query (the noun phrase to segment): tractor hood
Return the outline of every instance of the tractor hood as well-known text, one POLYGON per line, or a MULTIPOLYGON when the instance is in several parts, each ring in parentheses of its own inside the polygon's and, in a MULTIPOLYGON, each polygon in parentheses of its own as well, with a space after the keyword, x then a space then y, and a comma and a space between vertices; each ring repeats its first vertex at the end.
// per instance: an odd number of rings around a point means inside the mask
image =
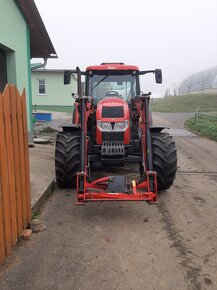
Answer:
POLYGON ((97 106, 96 115, 96 120, 97 124, 96 129, 96 143, 101 145, 103 141, 120 141, 124 144, 129 144, 130 140, 130 135, 129 116, 130 118, 129 108, 127 102, 119 98, 114 97, 110 97, 100 101, 97 106))
POLYGON ((119 98, 113 97, 109 97, 111 98, 107 98, 100 101, 99 102, 97 106, 97 119, 105 118, 109 118, 113 119, 110 121, 116 121, 116 119, 129 119, 129 108, 127 102, 119 98))

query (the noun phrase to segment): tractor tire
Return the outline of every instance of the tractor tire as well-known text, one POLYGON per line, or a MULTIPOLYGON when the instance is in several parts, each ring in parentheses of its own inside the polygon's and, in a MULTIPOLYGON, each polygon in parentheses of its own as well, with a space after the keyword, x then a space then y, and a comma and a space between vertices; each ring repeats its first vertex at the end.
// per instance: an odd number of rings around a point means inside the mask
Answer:
POLYGON ((75 187, 76 183, 76 174, 79 170, 80 162, 80 136, 79 132, 63 132, 58 133, 56 141, 55 158, 56 181, 59 188, 70 188, 75 187))
POLYGON ((155 170, 157 174, 157 178, 158 190, 161 191, 168 189, 171 187, 175 178, 177 169, 177 152, 176 148, 175 143, 172 138, 168 133, 164 133, 160 132, 161 133, 153 133, 151 134, 152 142, 153 162, 154 170, 155 170))

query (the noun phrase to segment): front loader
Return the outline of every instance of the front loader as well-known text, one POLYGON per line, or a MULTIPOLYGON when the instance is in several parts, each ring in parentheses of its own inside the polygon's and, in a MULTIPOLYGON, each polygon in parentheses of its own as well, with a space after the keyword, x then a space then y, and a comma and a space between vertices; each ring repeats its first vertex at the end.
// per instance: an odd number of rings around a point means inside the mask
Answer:
POLYGON ((77 203, 82 204, 92 201, 115 201, 119 200, 136 201, 146 201, 150 203, 157 203, 158 192, 167 189, 172 185, 175 178, 177 167, 177 157, 175 144, 171 136, 163 131, 164 127, 152 127, 149 107, 150 93, 144 95, 140 89, 139 76, 149 73, 154 73, 157 84, 162 82, 162 75, 161 70, 140 71, 137 66, 120 63, 102 63, 101 65, 88 67, 84 73, 78 67, 74 70, 64 71, 64 83, 69 85, 72 74, 77 73, 78 93, 74 96, 75 100, 72 125, 63 127, 63 131, 58 133, 56 143, 55 163, 57 184, 61 188, 69 188, 76 187, 77 203), (128 163, 134 163, 138 165, 138 178, 130 178, 116 174, 94 178, 96 168, 109 168, 117 167, 121 169, 128 163), (85 93, 82 92, 81 75, 85 75, 85 93))

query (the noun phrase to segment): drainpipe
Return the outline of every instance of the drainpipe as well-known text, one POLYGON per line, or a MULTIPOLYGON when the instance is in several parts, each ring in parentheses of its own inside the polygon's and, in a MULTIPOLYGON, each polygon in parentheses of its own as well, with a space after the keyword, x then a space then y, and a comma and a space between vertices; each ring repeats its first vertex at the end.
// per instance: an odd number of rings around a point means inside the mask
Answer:
POLYGON ((31 71, 34 70, 45 67, 47 64, 47 58, 44 58, 44 63, 40 64, 37 65, 31 68, 31 71))

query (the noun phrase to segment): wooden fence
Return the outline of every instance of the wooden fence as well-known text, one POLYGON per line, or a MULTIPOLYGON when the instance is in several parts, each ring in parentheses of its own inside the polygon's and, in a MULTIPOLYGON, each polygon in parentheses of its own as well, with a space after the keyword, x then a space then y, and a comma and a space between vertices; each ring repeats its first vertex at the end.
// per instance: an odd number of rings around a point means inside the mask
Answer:
POLYGON ((0 96, 0 265, 4 260, 5 256, 9 255, 13 247, 30 221, 31 217, 30 184, 29 162, 28 149, 28 139, 25 90, 24 90, 21 97, 16 87, 11 85, 7 85, 4 91, 0 96))

